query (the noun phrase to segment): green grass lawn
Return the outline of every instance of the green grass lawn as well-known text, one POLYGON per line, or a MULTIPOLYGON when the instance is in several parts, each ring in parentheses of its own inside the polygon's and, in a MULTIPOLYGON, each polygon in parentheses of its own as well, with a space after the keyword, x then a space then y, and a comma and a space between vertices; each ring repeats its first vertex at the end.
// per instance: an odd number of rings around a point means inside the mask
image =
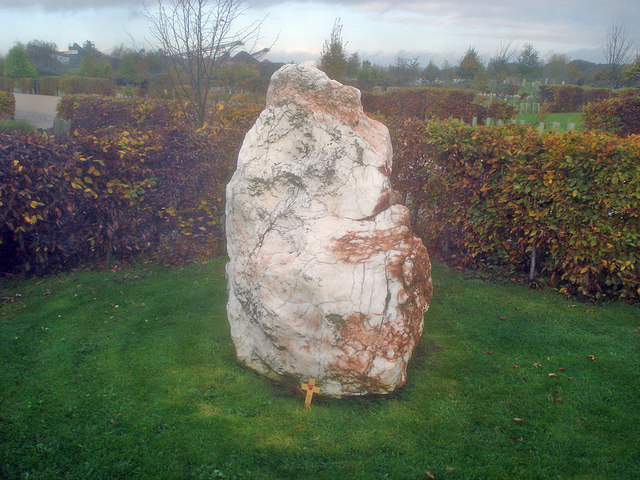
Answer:
POLYGON ((540 122, 545 122, 545 131, 553 129, 553 122, 559 122, 560 126, 559 130, 567 132, 568 123, 574 123, 576 132, 583 132, 585 128, 584 115, 578 111, 574 113, 560 113, 538 114, 531 113, 527 114, 518 114, 516 117, 517 124, 520 124, 520 120, 524 120, 526 125, 529 125, 538 128, 540 122))
POLYGON ((411 362, 406 386, 392 396, 334 400, 315 398, 310 410, 303 410, 303 392, 292 392, 236 364, 225 315, 226 293, 223 258, 183 267, 142 267, 111 271, 79 271, 33 280, 2 280, 0 316, 0 479, 343 479, 634 479, 640 476, 640 308, 622 304, 584 305, 550 292, 531 291, 525 287, 474 279, 436 264, 434 270, 435 298, 427 315, 424 334, 411 362))
POLYGON ((26 122, 21 120, 8 119, 4 118, 0 118, 0 132, 5 133, 9 133, 18 131, 25 132, 35 130, 35 128, 26 122))

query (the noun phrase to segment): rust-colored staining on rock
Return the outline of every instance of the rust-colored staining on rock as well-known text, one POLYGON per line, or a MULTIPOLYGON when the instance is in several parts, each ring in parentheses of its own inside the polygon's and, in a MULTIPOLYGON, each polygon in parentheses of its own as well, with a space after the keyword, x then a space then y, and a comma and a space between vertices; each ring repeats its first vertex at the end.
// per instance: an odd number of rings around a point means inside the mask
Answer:
POLYGON ((390 229, 373 231, 375 232, 363 231, 351 232, 335 240, 332 249, 333 253, 343 262, 354 264, 360 264, 372 259, 374 256, 381 255, 400 246, 406 237, 406 233, 403 227, 397 227, 390 229))

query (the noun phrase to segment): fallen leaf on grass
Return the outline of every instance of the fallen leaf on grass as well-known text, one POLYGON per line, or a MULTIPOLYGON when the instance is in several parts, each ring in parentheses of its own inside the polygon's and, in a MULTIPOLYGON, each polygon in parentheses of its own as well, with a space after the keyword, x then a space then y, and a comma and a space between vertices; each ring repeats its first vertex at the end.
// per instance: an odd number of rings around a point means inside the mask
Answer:
POLYGON ((564 367, 560 367, 559 369, 558 367, 558 370, 564 372, 566 369, 564 367))
POLYGON ((533 366, 534 368, 538 368, 541 367, 541 364, 537 363, 534 363, 533 366))
POLYGON ((556 377, 559 376, 555 373, 549 373, 548 376, 551 377, 556 377))
POLYGON ((513 420, 518 423, 523 423, 524 421, 524 420, 520 418, 514 417, 513 420))
POLYGON ((431 479, 434 479, 435 480, 435 477, 433 473, 429 471, 425 471, 426 475, 431 479))
POLYGON ((558 397, 553 400, 557 403, 561 403, 562 402, 562 398, 558 397))
POLYGON ((595 356, 593 355, 588 355, 587 358, 593 361, 595 360, 595 356))
POLYGON ((492 352, 490 351, 485 351, 484 353, 488 355, 492 354, 492 352))
POLYGON ((0 305, 2 305, 12 303, 16 303, 20 302, 21 295, 19 294, 15 294, 15 296, 11 297, 10 296, 4 297, 0 297, 0 305))

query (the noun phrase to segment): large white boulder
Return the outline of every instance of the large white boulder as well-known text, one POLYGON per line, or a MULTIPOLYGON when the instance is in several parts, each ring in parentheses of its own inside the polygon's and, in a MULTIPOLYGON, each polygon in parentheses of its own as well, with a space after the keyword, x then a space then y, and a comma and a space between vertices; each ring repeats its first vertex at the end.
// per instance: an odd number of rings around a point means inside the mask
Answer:
POLYGON ((430 261, 424 245, 411 233, 408 209, 398 203, 398 196, 391 186, 392 147, 386 126, 364 115, 358 90, 331 80, 311 62, 284 66, 271 77, 266 108, 246 136, 239 155, 237 169, 227 187, 226 222, 228 256, 227 273, 229 298, 227 308, 232 337, 240 362, 268 376, 296 386, 313 377, 324 395, 335 396, 389 393, 406 382, 406 366, 423 330, 423 318, 432 294, 430 261))

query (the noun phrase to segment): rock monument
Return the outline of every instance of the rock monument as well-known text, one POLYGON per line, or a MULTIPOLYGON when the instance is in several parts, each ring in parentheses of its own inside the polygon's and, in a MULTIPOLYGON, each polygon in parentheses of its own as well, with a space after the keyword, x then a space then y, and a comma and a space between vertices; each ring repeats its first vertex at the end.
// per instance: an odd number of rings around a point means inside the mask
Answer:
POLYGON ((420 240, 411 233, 408 209, 399 204, 398 194, 390 186, 392 151, 388 128, 364 115, 358 90, 331 80, 311 62, 285 65, 273 75, 268 91, 266 108, 246 136, 239 155, 237 169, 227 187, 226 222, 229 262, 226 267, 229 297, 226 309, 239 361, 265 375, 295 385, 314 377, 323 395, 338 396, 388 393, 405 383, 407 364, 423 330, 423 316, 432 297, 431 271, 428 253, 420 240))

